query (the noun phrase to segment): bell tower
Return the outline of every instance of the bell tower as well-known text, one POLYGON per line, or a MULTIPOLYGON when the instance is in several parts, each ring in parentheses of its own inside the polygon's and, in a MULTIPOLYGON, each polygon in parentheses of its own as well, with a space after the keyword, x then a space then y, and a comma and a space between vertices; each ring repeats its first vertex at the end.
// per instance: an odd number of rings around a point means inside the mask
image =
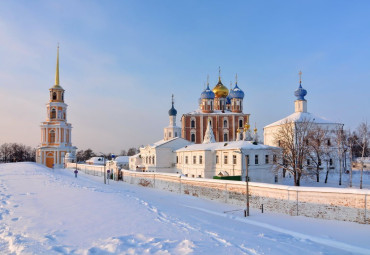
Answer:
POLYGON ((59 168, 64 166, 64 158, 67 152, 75 155, 77 147, 72 146, 71 137, 71 132, 72 128, 71 124, 67 123, 67 104, 64 103, 64 96, 65 90, 60 86, 59 77, 59 46, 58 44, 57 53, 56 71, 55 78, 55 83, 49 90, 49 101, 46 106, 47 112, 46 121, 41 123, 41 138, 40 145, 37 149, 36 154, 36 162, 45 165, 50 168, 59 168))
POLYGON ((181 137, 181 128, 177 126, 176 125, 176 119, 177 111, 174 107, 174 95, 172 95, 172 106, 170 110, 168 111, 169 117, 169 126, 165 127, 164 130, 164 140, 170 140, 177 137, 181 137))

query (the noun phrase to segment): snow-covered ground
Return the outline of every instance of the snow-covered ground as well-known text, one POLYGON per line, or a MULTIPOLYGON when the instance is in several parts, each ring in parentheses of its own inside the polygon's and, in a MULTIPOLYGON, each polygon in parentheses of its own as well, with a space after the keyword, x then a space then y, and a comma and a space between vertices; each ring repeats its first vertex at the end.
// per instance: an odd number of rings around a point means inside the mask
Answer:
POLYGON ((104 186, 102 178, 79 173, 78 178, 74 178, 73 171, 61 169, 51 170, 33 163, 15 163, 11 164, 0 164, 0 254, 301 254, 370 254, 370 226, 347 222, 331 221, 269 213, 262 213, 253 209, 249 218, 242 217, 243 213, 238 207, 197 198, 113 181, 104 186))

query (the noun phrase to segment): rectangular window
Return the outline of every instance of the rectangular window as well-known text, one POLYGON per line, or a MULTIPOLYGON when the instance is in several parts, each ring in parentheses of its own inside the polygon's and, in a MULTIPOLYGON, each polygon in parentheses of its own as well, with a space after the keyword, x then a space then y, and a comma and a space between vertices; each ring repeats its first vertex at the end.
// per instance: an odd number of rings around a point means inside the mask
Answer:
POLYGON ((179 163, 179 158, 180 157, 176 156, 176 163, 179 163))
POLYGON ((220 156, 216 155, 216 164, 219 164, 219 157, 220 156))
POLYGON ((228 156, 226 154, 224 157, 224 164, 228 164, 228 156))
POLYGON ((258 165, 258 155, 255 155, 255 165, 258 165))
POLYGON ((237 160, 236 155, 233 155, 233 164, 236 165, 237 164, 237 160))
POLYGON ((202 164, 202 156, 200 154, 199 159, 199 164, 202 164))
POLYGON ((196 156, 193 156, 193 164, 196 164, 196 156))
POLYGON ((269 155, 265 155, 265 164, 269 164, 269 155))
POLYGON ((273 163, 276 163, 277 162, 277 158, 275 154, 273 156, 273 163))
POLYGON ((188 164, 188 156, 185 156, 185 164, 188 164))

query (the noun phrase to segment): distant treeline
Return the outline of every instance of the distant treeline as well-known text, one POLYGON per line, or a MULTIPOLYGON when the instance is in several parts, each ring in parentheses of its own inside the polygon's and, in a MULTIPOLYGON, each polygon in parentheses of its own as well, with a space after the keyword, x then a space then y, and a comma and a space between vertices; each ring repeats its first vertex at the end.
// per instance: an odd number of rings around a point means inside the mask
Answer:
POLYGON ((35 159, 36 149, 22 144, 14 143, 5 143, 0 146, 0 161, 3 162, 17 162, 28 161, 35 162, 35 159))

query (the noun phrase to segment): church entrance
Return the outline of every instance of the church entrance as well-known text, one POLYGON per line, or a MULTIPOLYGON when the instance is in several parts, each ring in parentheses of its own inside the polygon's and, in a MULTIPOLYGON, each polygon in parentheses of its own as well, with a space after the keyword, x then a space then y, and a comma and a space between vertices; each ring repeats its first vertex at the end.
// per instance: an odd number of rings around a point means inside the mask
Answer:
POLYGON ((46 162, 45 162, 47 167, 52 168, 53 168, 54 162, 54 152, 48 152, 46 156, 46 162))

